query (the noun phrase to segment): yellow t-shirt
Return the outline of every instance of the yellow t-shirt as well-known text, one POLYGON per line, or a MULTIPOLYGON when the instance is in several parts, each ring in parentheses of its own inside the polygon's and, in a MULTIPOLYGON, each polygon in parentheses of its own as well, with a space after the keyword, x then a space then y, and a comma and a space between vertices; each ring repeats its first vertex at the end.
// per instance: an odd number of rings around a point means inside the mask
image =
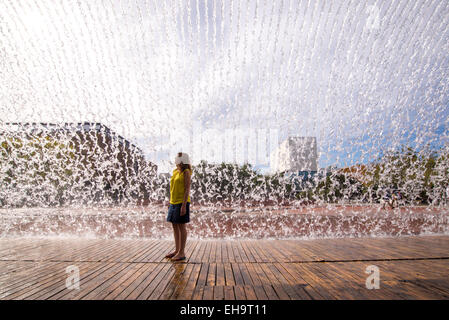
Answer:
MULTIPOLYGON (((177 169, 174 169, 173 172, 170 182, 170 203, 173 204, 178 204, 183 202, 184 198, 185 187, 184 184, 184 173, 179 172, 177 169)), ((190 203, 190 196, 189 194, 187 201, 188 202, 190 203)), ((190 174, 192 172, 188 169, 185 170, 185 171, 189 170, 190 174)))

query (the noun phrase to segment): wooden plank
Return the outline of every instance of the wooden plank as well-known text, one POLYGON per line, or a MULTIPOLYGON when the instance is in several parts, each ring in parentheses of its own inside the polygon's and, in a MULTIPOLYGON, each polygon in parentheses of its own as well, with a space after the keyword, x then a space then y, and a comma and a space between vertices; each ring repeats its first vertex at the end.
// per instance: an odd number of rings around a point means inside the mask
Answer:
POLYGON ((246 298, 248 300, 257 300, 257 296, 255 291, 252 285, 244 285, 243 288, 245 292, 246 298))
POLYGON ((237 241, 235 244, 235 246, 239 253, 240 257, 244 263, 246 262, 250 262, 250 261, 247 255, 245 249, 244 251, 243 245, 242 245, 244 241, 237 241))
POLYGON ((387 247, 390 254, 394 254, 395 257, 400 258, 410 258, 435 257, 434 252, 433 246, 425 244, 423 241, 417 242, 412 239, 414 238, 405 237, 401 238, 398 238, 397 241, 391 241, 388 239, 381 239, 384 243, 388 241, 387 247))
POLYGON ((107 280, 103 282, 94 288, 95 289, 91 291, 86 295, 85 295, 80 299, 83 300, 97 300, 102 299, 111 291, 108 291, 110 287, 114 285, 114 283, 118 282, 120 278, 127 274, 132 268, 135 264, 128 263, 124 264, 124 268, 119 269, 116 273, 107 278, 107 280))
POLYGON ((182 292, 179 296, 179 299, 184 300, 191 300, 199 277, 201 268, 201 264, 195 264, 187 284, 182 292))
POLYGON ((0 295, 4 294, 6 299, 111 299, 162 298, 179 299, 186 296, 190 299, 220 299, 242 297, 249 299, 449 299, 448 259, 434 259, 438 254, 443 258, 449 253, 449 236, 430 237, 406 237, 378 239, 326 239, 302 241, 294 240, 224 240, 189 241, 185 251, 191 255, 185 263, 169 263, 164 257, 172 242, 167 240, 71 239, 57 241, 47 239, 33 240, 1 239, 0 245, 6 244, 0 251, 13 260, 0 260, 0 295), (381 274, 381 290, 369 290, 365 288, 366 273, 365 269, 369 264, 379 266, 381 274), (74 292, 65 288, 66 273, 64 268, 69 265, 79 266, 81 290, 74 292), (345 262, 311 262, 320 259, 345 262), (362 261, 368 258, 384 259, 381 261, 362 261), (393 258, 411 258, 411 260, 387 260, 393 258), (210 263, 190 264, 196 260, 210 263), (176 268, 184 270, 177 275, 176 268), (146 260, 156 263, 139 263, 146 260), (296 263, 300 260, 306 263, 296 263))
POLYGON ((245 300, 247 299, 245 291, 243 285, 235 285, 234 287, 235 299, 238 300, 245 300))
POLYGON ((88 250, 87 249, 81 253, 82 257, 78 260, 81 261, 99 262, 102 261, 107 262, 109 255, 111 255, 116 251, 119 246, 120 245, 116 242, 111 240, 104 243, 99 242, 93 247, 88 250))
POLYGON ((119 241, 118 241, 111 251, 101 259, 99 261, 115 262, 115 261, 119 262, 123 262, 117 258, 125 254, 129 254, 129 248, 126 244, 122 246, 119 241))
POLYGON ((326 283, 323 283, 321 278, 314 271, 310 269, 310 264, 295 264, 297 271, 308 284, 325 299, 328 300, 334 300, 339 298, 335 296, 326 288, 326 283))
POLYGON ((203 256, 202 256, 200 261, 203 262, 209 263, 211 249, 212 247, 212 241, 210 240, 206 240, 206 247, 205 245, 203 256))
MULTIPOLYGON (((292 262, 296 260, 296 251, 294 255, 293 256, 293 252, 289 251, 290 247, 288 241, 281 241, 283 242, 276 241, 272 241, 272 246, 274 253, 275 251, 278 257, 277 260, 272 262, 292 262)), ((294 250, 293 248, 290 250, 294 250)))
POLYGON ((291 283, 295 285, 295 289, 297 290, 300 295, 305 294, 314 300, 318 300, 325 299, 311 286, 305 281, 297 271, 297 270, 294 266, 296 265, 291 263, 290 263, 288 264, 277 264, 275 265, 279 265, 279 269, 282 268, 292 275, 292 279, 293 279, 291 283))
MULTIPOLYGON (((416 281, 416 272, 406 268, 401 267, 402 261, 396 261, 392 262, 387 262, 375 263, 379 267, 380 275, 381 279, 387 277, 387 280, 380 281, 382 285, 394 289, 394 292, 398 292, 402 294, 402 295, 414 297, 414 299, 441 299, 441 295, 436 294, 434 290, 421 286, 413 282, 416 281)), ((428 273, 431 274, 432 270, 428 270, 428 273)))
POLYGON ((216 270, 217 264, 215 263, 210 263, 208 272, 206 285, 209 286, 215 286, 216 284, 216 270))
MULTIPOLYGON (((27 299, 34 299, 43 300, 53 296, 64 291, 64 290, 69 291, 66 287, 66 279, 69 274, 64 274, 63 277, 57 278, 55 282, 45 288, 39 288, 39 290, 33 294, 28 296, 27 299)), ((83 277, 84 277, 95 270, 95 266, 92 269, 92 263, 81 263, 76 265, 79 267, 80 285, 82 285, 83 277)), ((99 269, 100 265, 99 263, 96 267, 99 269)))
POLYGON ((190 264, 188 265, 187 265, 182 273, 180 279, 176 282, 178 282, 172 294, 169 299, 173 300, 178 299, 182 292, 185 288, 187 285, 194 268, 194 264, 190 264))
POLYGON ((208 257, 208 261, 209 263, 214 262, 216 262, 216 255, 215 257, 216 252, 217 242, 212 240, 210 243, 211 245, 210 253, 208 257))
POLYGON ((192 299, 197 300, 203 299, 202 298, 205 285, 206 287, 209 264, 207 263, 202 263, 200 273, 198 277, 197 284, 194 290, 192 297, 192 299))
POLYGON ((237 263, 231 263, 232 271, 233 269, 233 274, 235 282, 235 285, 242 286, 245 284, 242 276, 240 271, 239 264, 237 263))
POLYGON ((109 292, 107 294, 104 298, 104 300, 112 300, 118 298, 122 294, 122 298, 126 298, 129 293, 135 289, 131 286, 136 280, 150 268, 150 264, 140 263, 135 263, 135 268, 129 271, 127 275, 123 277, 121 282, 118 282, 118 285, 110 288, 109 292), (127 289, 129 291, 125 293, 127 289))
POLYGON ((238 241, 230 241, 230 243, 234 259, 233 260, 237 263, 243 262, 238 246, 238 241))
POLYGON ((110 283, 110 279, 123 270, 127 268, 130 264, 118 263, 113 263, 111 267, 103 272, 96 274, 89 282, 80 283, 80 290, 77 290, 78 292, 74 290, 65 296, 64 295, 64 299, 71 299, 76 300, 81 299, 85 296, 92 292, 96 292, 97 288, 102 287, 104 283, 110 283))
POLYGON ((205 286, 203 285, 197 285, 194 290, 192 297, 192 300, 203 300, 203 295, 205 286))
POLYGON ((208 242, 204 241, 200 241, 200 248, 198 249, 198 253, 195 260, 193 261, 196 263, 200 263, 204 262, 203 257, 205 254, 206 249, 208 244, 208 242))
POLYGON ((31 243, 19 243, 19 245, 7 250, 7 252, 3 252, 1 256, 1 260, 37 260, 36 252, 40 255, 41 252, 45 252, 51 249, 54 243, 50 242, 43 242, 46 240, 38 240, 31 243))
POLYGON ((14 299, 19 296, 24 294, 29 291, 35 286, 39 286, 43 283, 46 283, 49 279, 51 280, 55 273, 60 276, 65 275, 65 263, 54 263, 46 265, 44 268, 38 270, 34 270, 33 274, 24 275, 24 277, 19 279, 11 284, 3 286, 0 296, 1 299, 14 299))
POLYGON ((154 263, 146 263, 149 267, 141 277, 140 275, 137 279, 138 281, 133 282, 133 285, 128 288, 121 294, 120 293, 120 298, 126 300, 136 300, 154 280, 158 275, 163 274, 163 270, 165 266, 168 268, 168 265, 164 264, 154 263), (126 297, 125 295, 126 292, 126 297))
MULTIPOLYGON (((0 293, 2 293, 8 289, 9 290, 15 287, 22 285, 26 282, 28 282, 32 279, 42 275, 43 269, 50 268, 55 265, 55 262, 34 262, 32 268, 27 268, 11 274, 8 274, 2 282, 1 281, 0 293)), ((31 263, 33 262, 28 262, 31 263)))
MULTIPOLYGON (((190 240, 196 242, 195 249, 193 250, 192 251, 189 258, 189 262, 194 263, 198 263, 200 262, 198 258, 199 253, 202 246, 203 242, 198 240, 190 240)), ((169 253, 168 251, 164 254, 168 254, 169 253)))
POLYGON ((302 256, 301 259, 293 259, 292 263, 293 262, 297 262, 314 261, 321 261, 325 258, 321 256, 319 252, 315 252, 313 248, 311 248, 310 241, 308 242, 301 242, 301 249, 297 251, 300 252, 302 256))
POLYGON ((191 262, 196 263, 208 263, 209 259, 211 244, 211 240, 195 240, 198 242, 196 255, 195 260, 190 260, 191 262))
POLYGON ((377 241, 366 241, 366 239, 353 239, 349 238, 347 241, 348 243, 352 243, 354 247, 360 248, 352 255, 347 258, 354 260, 358 259, 361 260, 365 260, 374 259, 372 260, 381 259, 389 259, 393 258, 398 255, 392 254, 387 250, 377 243, 377 241))
POLYGON ((338 260, 343 259, 337 255, 341 251, 339 246, 337 246, 336 242, 332 242, 326 241, 324 242, 320 240, 309 241, 304 247, 304 250, 308 250, 312 258, 316 261, 329 261, 338 260))
POLYGON ((222 255, 222 241, 217 241, 216 256, 216 261, 217 263, 221 263, 223 262, 222 255))
POLYGON ((213 295, 213 300, 223 300, 224 298, 224 286, 222 285, 216 285, 218 286, 214 286, 213 295))
MULTIPOLYGON (((99 262, 87 262, 85 269, 80 270, 80 288, 97 274, 106 270, 110 268, 112 264, 103 263, 99 262)), ((65 287, 65 280, 63 284, 62 290, 55 293, 50 292, 41 297, 43 298, 51 300, 55 300, 65 296, 76 290, 70 290, 65 287)))
POLYGON ((231 241, 227 241, 226 244, 227 251, 228 255, 228 261, 231 262, 236 262, 236 261, 233 250, 232 246, 232 242, 231 241))
POLYGON ((164 253, 168 251, 168 246, 169 246, 168 242, 160 241, 158 241, 155 246, 154 246, 143 256, 138 260, 136 261, 141 262, 152 262, 154 263, 159 262, 159 258, 158 260, 157 257, 162 251, 164 253))
POLYGON ((115 300, 136 299, 137 297, 144 289, 149 283, 144 281, 149 277, 152 278, 154 275, 154 271, 157 267, 162 268, 164 264, 148 263, 144 263, 144 267, 142 268, 141 272, 137 272, 126 282, 130 283, 122 290, 115 290, 105 297, 106 300, 115 300), (130 297, 131 293, 134 296, 130 297))
MULTIPOLYGON (((0 259, 7 259, 3 257, 14 257, 14 255, 18 254, 22 255, 25 251, 29 249, 37 248, 41 245, 40 244, 35 242, 30 242, 26 240, 32 240, 30 239, 24 239, 21 241, 11 241, 11 239, 4 238, 6 239, 0 239, 0 259)), ((44 242, 44 246, 45 245, 49 246, 51 244, 47 242, 44 242)))
POLYGON ((225 275, 224 266, 222 262, 217 262, 216 267, 216 285, 219 286, 225 286, 226 284, 225 275))
POLYGON ((425 289, 417 285, 412 282, 403 282, 392 280, 388 280, 386 281, 382 281, 381 285, 400 295, 405 298, 410 299, 416 300, 417 299, 422 300, 426 300, 430 299, 433 300, 437 299, 441 299, 441 296, 425 289))
POLYGON ((303 299, 304 297, 299 295, 297 291, 294 288, 288 281, 284 276, 284 274, 279 271, 275 266, 274 264, 266 264, 267 267, 275 278, 277 279, 279 284, 282 288, 284 292, 286 292, 290 299, 294 300, 303 299))
POLYGON ((235 300, 234 286, 230 286, 226 285, 224 288, 224 299, 227 300, 235 300))
MULTIPOLYGON (((224 241, 221 243, 222 247, 222 261, 223 263, 227 263, 231 260, 229 260, 228 245, 228 241, 224 241)), ((225 290, 226 292, 226 289, 225 290)))
POLYGON ((432 260, 428 261, 405 261, 406 265, 409 269, 416 270, 423 270, 416 272, 416 277, 413 281, 419 281, 422 285, 424 281, 426 283, 431 287, 445 295, 449 292, 449 279, 447 275, 449 268, 449 260, 432 260))
POLYGON ((248 240, 247 243, 247 247, 248 249, 251 253, 254 258, 254 262, 260 263, 265 262, 258 247, 256 245, 257 240, 248 240))
POLYGON ((156 295, 158 296, 163 292, 159 288, 158 291, 155 290, 163 280, 163 279, 170 280, 172 275, 171 264, 160 264, 158 263, 151 274, 146 277, 142 282, 125 300, 140 300, 157 299, 156 295), (155 295, 152 297, 150 296, 155 295))
POLYGON ((106 262, 104 268, 93 273, 88 276, 84 281, 80 281, 80 290, 66 290, 60 294, 55 295, 49 298, 52 300, 56 299, 73 300, 81 299, 85 295, 87 295, 90 291, 94 290, 97 286, 106 281, 110 277, 120 270, 126 266, 124 264, 116 263, 110 263, 106 262))
POLYGON ((253 241, 253 245, 255 249, 258 253, 261 260, 260 262, 263 263, 269 262, 269 258, 265 249, 267 241, 267 240, 260 239, 253 241))
POLYGON ((168 299, 181 281, 183 281, 183 273, 187 266, 186 264, 174 264, 170 266, 168 274, 163 277, 159 284, 158 284, 149 298, 151 300, 156 300, 160 299, 163 300, 168 299))
POLYGON ((376 296, 376 293, 373 293, 373 290, 368 290, 365 286, 365 281, 361 282, 354 281, 350 278, 343 277, 340 271, 333 268, 333 263, 322 263, 314 265, 322 272, 323 277, 327 277, 335 290, 337 290, 348 299, 366 299, 381 298, 380 296, 376 296))
POLYGON ((190 241, 188 240, 186 244, 185 251, 186 258, 185 262, 189 262, 191 254, 195 251, 195 247, 197 246, 198 242, 196 241, 190 241))
MULTIPOLYGON (((336 297, 338 299, 352 299, 347 293, 341 286, 339 288, 340 282, 335 279, 331 279, 327 277, 325 272, 322 268, 323 263, 310 263, 305 266, 300 266, 310 271, 313 275, 320 287, 324 289, 329 294, 336 297)), ((322 291, 319 291, 323 297, 322 291)), ((308 281, 311 285, 313 284, 308 281)))
POLYGON ((23 273, 27 273, 31 270, 35 269, 38 262, 32 261, 0 261, 0 291, 3 286, 14 278, 18 274, 23 273))
POLYGON ((200 286, 205 286, 207 282, 209 270, 209 263, 202 263, 201 265, 201 269, 200 274, 198 278, 197 283, 200 286))
POLYGON ((253 284, 253 282, 250 276, 246 266, 249 264, 247 263, 241 263, 243 264, 239 264, 240 272, 241 274, 245 285, 249 285, 252 286, 253 284))
POLYGON ((286 260, 285 256, 281 254, 279 246, 272 241, 266 241, 265 244, 264 249, 265 253, 268 258, 268 262, 282 262, 286 261, 286 260))
MULTIPOLYGON (((83 257, 93 251, 96 247, 97 249, 101 240, 94 241, 94 239, 89 243, 83 242, 75 247, 68 250, 64 250, 64 245, 58 250, 53 250, 49 253, 45 254, 47 255, 41 258, 44 260, 52 260, 57 261, 55 260, 78 261, 87 261, 91 260, 83 257)), ((106 246, 102 247, 105 251, 106 246)))
POLYGON ((278 297, 282 300, 289 300, 290 298, 288 294, 282 286, 281 283, 281 279, 277 278, 271 271, 269 267, 270 264, 261 264, 260 266, 269 280, 278 297))
POLYGON ((213 300, 214 294, 213 289, 214 291, 214 286, 204 286, 203 291, 203 295, 202 300, 213 300))
POLYGON ((43 252, 51 251, 54 245, 53 243, 45 243, 41 240, 38 242, 26 242, 11 246, 6 250, 1 253, 0 259, 4 261, 13 260, 11 261, 20 260, 38 260, 42 253, 43 252))
MULTIPOLYGON (((108 241, 101 246, 101 241, 93 241, 92 243, 84 245, 77 249, 71 250, 67 252, 61 248, 58 250, 54 250, 44 259, 49 260, 65 260, 65 259, 73 261, 86 261, 86 262, 90 261, 95 262, 92 257, 96 251, 102 254, 108 252, 109 248, 114 245, 113 243, 108 241)), ((99 257, 95 260, 97 261, 101 258, 99 257)))
POLYGON ((415 239, 415 242, 421 244, 426 248, 432 248, 433 251, 434 249, 434 254, 437 256, 444 256, 448 257, 449 255, 449 238, 444 236, 421 236, 417 241, 414 236, 409 239, 415 239))
MULTIPOLYGON (((359 299, 363 299, 363 297, 356 295, 350 295, 348 292, 348 287, 347 283, 340 281, 340 279, 329 276, 327 273, 329 271, 327 268, 330 263, 326 263, 326 266, 322 263, 314 263, 308 264, 303 268, 299 268, 302 270, 307 269, 313 276, 313 280, 308 279, 307 281, 315 291, 326 299, 352 299, 356 298, 359 299)), ((351 292, 355 293, 352 289, 351 292)))
POLYGON ((268 300, 278 300, 280 299, 276 292, 272 286, 273 285, 268 285, 264 284, 262 286, 268 298, 268 300))
MULTIPOLYGON (((339 272, 346 275, 348 280, 364 285, 368 274, 365 273, 365 268, 370 264, 365 262, 338 262, 334 263, 329 263, 329 268, 334 268, 336 272, 339 272)), ((373 290, 365 289, 366 291, 370 291, 370 293, 363 293, 365 294, 372 295, 372 299, 387 299, 392 300, 405 298, 393 292, 386 287, 384 288, 381 284, 381 289, 377 290, 373 290)), ((382 275, 381 280, 382 282, 382 275)))
POLYGON ((135 253, 135 254, 131 255, 125 259, 127 262, 131 262, 146 263, 147 258, 153 251, 158 249, 159 247, 157 242, 156 241, 152 241, 148 243, 142 243, 140 244, 143 248, 135 253))
POLYGON ((268 297, 262 285, 255 285, 253 287, 256 297, 257 300, 268 300, 268 297))
POLYGON ((286 240, 284 244, 283 242, 283 248, 285 244, 286 249, 287 247, 289 258, 290 256, 290 262, 295 262, 312 261, 316 260, 313 257, 313 253, 309 251, 306 245, 304 245, 304 244, 308 243, 304 241, 300 242, 293 240, 286 240))
POLYGON ((20 286, 9 289, 6 293, 1 295, 2 299, 7 300, 14 299, 21 300, 25 299, 34 294, 40 291, 45 290, 56 282, 65 282, 67 274, 65 272, 65 267, 55 263, 55 266, 44 269, 45 273, 38 277, 28 277, 20 286))
POLYGON ((354 263, 335 263, 327 263, 327 272, 332 276, 339 278, 343 281, 345 281, 351 289, 357 291, 361 293, 354 296, 364 296, 360 299, 387 299, 391 300, 397 297, 390 291, 388 289, 382 288, 382 290, 373 290, 367 289, 365 283, 368 276, 365 272, 365 268, 360 265, 360 269, 355 272, 350 272, 344 267, 350 264, 356 264, 354 263))
POLYGON ((261 265, 263 264, 251 264, 252 269, 254 270, 256 275, 259 280, 261 285, 271 285, 271 283, 264 271, 262 270, 261 265))
POLYGON ((241 244, 241 249, 244 253, 244 254, 248 261, 246 262, 256 262, 256 260, 253 255, 251 251, 248 246, 249 240, 242 240, 244 241, 239 241, 240 246, 241 244))
POLYGON ((449 300, 449 283, 446 279, 442 281, 439 279, 415 279, 411 281, 415 285, 424 288, 429 292, 430 292, 438 296, 438 298, 434 298, 440 300, 444 299, 445 300, 449 300))
POLYGON ((274 263, 271 269, 275 275, 278 274, 281 278, 286 280, 283 283, 283 287, 286 288, 286 291, 292 299, 311 300, 311 298, 301 287, 302 285, 304 288, 308 284, 299 277, 293 277, 283 266, 288 264, 274 263))
POLYGON ((231 263, 227 262, 229 263, 224 263, 225 281, 226 286, 231 286, 235 285, 235 282, 232 268, 231 263))
POLYGON ((147 244, 139 240, 138 240, 134 242, 132 246, 121 255, 115 258, 114 262, 135 262, 135 259, 141 256, 147 252, 152 247, 150 242, 147 244))

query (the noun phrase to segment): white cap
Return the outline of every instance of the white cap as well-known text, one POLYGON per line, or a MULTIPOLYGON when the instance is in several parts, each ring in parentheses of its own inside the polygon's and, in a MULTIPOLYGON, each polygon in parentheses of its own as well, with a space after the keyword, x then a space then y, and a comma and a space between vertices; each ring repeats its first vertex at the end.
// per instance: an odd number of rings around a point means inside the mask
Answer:
POLYGON ((182 152, 182 154, 180 151, 181 156, 176 156, 175 159, 175 164, 180 164, 182 162, 184 164, 191 164, 190 161, 190 159, 187 153, 182 152))

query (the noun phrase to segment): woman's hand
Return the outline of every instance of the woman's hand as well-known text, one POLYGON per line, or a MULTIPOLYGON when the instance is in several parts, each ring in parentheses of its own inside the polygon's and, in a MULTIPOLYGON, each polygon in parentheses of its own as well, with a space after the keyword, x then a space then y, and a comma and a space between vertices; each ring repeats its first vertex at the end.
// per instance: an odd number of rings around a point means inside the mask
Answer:
POLYGON ((183 203, 180 210, 180 216, 184 216, 186 213, 186 205, 187 204, 183 203))

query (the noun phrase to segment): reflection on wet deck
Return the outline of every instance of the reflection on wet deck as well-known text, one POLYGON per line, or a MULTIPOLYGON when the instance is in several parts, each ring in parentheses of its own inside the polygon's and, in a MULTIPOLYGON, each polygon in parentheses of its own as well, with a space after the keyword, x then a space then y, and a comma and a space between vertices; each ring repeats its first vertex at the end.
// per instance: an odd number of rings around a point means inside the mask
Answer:
POLYGON ((183 262, 171 262, 163 257, 172 249, 172 241, 136 239, 128 240, 80 239, 42 239, 20 238, 0 239, 0 299, 219 299, 246 299, 250 300, 263 299, 449 299, 449 236, 421 236, 419 237, 323 239, 319 240, 243 240, 239 241, 203 240, 190 240, 187 244, 187 260, 183 262), (366 268, 371 265, 378 266, 380 274, 380 289, 366 289, 366 268), (80 289, 67 289, 66 281, 70 274, 65 271, 68 266, 78 267, 80 279, 80 289))

